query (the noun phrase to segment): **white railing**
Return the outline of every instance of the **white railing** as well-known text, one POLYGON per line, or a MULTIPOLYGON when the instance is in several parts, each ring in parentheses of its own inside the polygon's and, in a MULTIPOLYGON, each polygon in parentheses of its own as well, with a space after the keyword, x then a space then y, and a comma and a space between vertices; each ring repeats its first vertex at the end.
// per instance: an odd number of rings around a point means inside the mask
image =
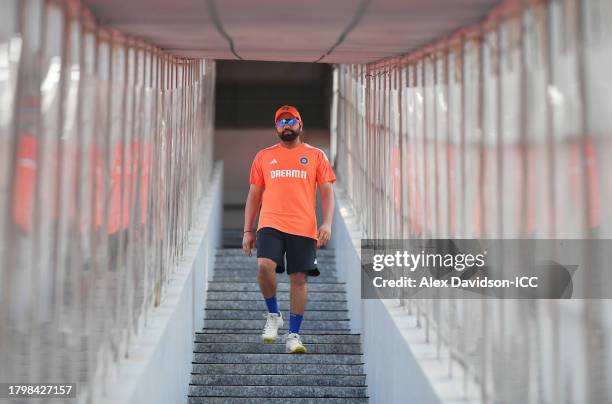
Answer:
MULTIPOLYGON (((338 178, 359 217, 365 238, 612 238, 612 183, 608 178, 612 168, 612 2, 604 0, 563 0, 526 2, 508 1, 491 11, 489 19, 413 53, 367 65, 335 65, 335 128, 332 132, 338 178)), ((511 403, 606 402, 610 400, 609 376, 612 371, 612 309, 608 300, 485 300, 399 299, 400 304, 413 315, 451 375, 461 383, 466 401, 511 403)), ((593 274, 601 279, 600 287, 612 290, 611 279, 604 274, 593 274)), ((609 252, 602 252, 600 259, 607 259, 609 252)))
POLYGON ((144 42, 94 24, 94 17, 76 0, 4 0, 0 20, 0 381, 77 382, 81 388, 91 385, 94 373, 104 376, 113 372, 118 359, 130 355, 128 347, 141 333, 152 310, 163 301, 166 288, 187 241, 188 230, 212 172, 214 61, 177 59, 144 42))

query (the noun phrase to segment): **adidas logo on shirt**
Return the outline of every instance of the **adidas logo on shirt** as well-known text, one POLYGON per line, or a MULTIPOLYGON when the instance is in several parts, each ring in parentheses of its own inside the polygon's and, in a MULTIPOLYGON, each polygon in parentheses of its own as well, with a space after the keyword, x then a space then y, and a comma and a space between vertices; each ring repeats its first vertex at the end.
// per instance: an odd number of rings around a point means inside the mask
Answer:
POLYGON ((268 163, 272 165, 273 164, 277 164, 277 160, 275 159, 274 159, 268 163))

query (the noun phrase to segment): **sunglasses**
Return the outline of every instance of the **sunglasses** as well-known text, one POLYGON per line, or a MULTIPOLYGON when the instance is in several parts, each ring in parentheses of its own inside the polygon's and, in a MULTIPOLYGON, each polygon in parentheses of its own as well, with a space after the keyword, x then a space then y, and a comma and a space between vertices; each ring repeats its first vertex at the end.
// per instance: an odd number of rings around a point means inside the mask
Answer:
POLYGON ((287 119, 281 119, 277 121, 276 120, 276 125, 280 127, 284 127, 287 123, 289 126, 293 126, 298 122, 297 118, 291 118, 287 119))

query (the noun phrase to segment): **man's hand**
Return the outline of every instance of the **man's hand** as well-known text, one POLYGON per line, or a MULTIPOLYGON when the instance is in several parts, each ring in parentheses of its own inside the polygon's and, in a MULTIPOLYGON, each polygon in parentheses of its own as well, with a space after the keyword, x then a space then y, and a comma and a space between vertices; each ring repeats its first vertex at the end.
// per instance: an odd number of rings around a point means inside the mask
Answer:
POLYGON ((253 232, 244 232, 242 246, 245 253, 246 254, 250 257, 252 256, 252 249, 255 248, 255 237, 253 233, 253 232))
POLYGON ((318 234, 317 238, 318 238, 319 245, 324 245, 330 240, 331 236, 331 226, 326 223, 322 223, 318 230, 318 234))

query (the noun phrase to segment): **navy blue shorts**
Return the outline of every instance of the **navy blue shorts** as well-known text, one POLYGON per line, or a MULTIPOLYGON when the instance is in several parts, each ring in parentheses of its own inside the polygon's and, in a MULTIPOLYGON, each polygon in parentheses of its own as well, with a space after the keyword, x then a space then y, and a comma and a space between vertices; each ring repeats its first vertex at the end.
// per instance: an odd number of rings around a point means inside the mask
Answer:
POLYGON ((307 237, 286 233, 270 227, 264 227, 257 231, 256 244, 258 258, 268 258, 274 261, 277 265, 276 272, 282 274, 285 270, 285 255, 287 264, 287 273, 306 272, 310 276, 318 276, 320 273, 317 268, 316 249, 317 240, 307 237))

